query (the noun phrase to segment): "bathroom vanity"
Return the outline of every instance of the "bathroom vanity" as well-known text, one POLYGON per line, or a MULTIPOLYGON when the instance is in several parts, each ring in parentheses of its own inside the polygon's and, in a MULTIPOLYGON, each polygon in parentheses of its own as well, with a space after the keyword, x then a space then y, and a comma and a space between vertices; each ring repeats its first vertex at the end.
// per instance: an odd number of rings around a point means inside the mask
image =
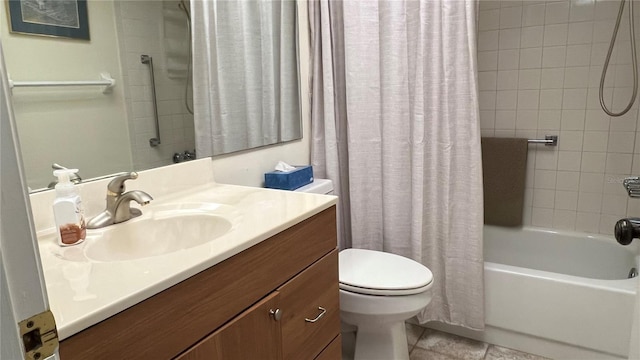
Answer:
POLYGON ((63 359, 133 358, 150 359, 175 358, 183 360, 192 359, 314 359, 333 341, 339 343, 339 308, 335 216, 334 206, 136 305, 61 342, 60 353, 63 359))
MULTIPOLYGON (((139 185, 157 198, 143 209, 143 215, 128 222, 105 227, 104 233, 90 232, 84 244, 66 248, 57 247, 46 231, 39 233, 39 245, 51 308, 58 325, 61 358, 65 360, 84 359, 340 359, 340 330, 335 197, 216 184, 211 182, 156 196, 169 186, 161 181, 145 181, 145 172, 140 172, 139 185), (169 242, 131 237, 126 244, 118 243, 96 248, 112 232, 138 228, 156 222, 163 232, 156 234, 160 240, 172 234, 171 216, 178 217, 183 222, 222 219, 231 225, 209 241, 187 245, 181 238, 205 236, 209 233, 181 227, 174 240, 184 247, 175 250, 169 242), (122 260, 120 251, 144 251, 130 259, 122 260), (163 252, 157 248, 172 249, 163 252)), ((34 216, 39 229, 50 220, 40 216, 34 216)), ((191 181, 189 176, 178 176, 166 180, 172 182, 191 181)), ((47 201, 31 198, 35 208, 47 201)), ((101 185, 88 184, 92 192, 101 185)))

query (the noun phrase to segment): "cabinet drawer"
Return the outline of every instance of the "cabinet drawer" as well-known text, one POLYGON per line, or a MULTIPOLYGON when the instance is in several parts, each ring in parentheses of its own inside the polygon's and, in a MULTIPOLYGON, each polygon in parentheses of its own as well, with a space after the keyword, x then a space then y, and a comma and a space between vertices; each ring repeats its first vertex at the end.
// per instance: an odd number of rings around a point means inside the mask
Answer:
POLYGON ((313 359, 340 333, 338 269, 338 251, 334 250, 278 289, 283 311, 282 321, 283 359, 288 360, 296 360, 313 359))
POLYGON ((281 358, 281 349, 279 345, 281 341, 279 323, 270 316, 270 310, 276 308, 279 300, 279 294, 275 292, 270 295, 246 311, 175 359, 176 360, 215 360, 248 359, 277 360, 281 358))
POLYGON ((342 349, 341 336, 340 333, 314 360, 338 360, 342 358, 342 349))

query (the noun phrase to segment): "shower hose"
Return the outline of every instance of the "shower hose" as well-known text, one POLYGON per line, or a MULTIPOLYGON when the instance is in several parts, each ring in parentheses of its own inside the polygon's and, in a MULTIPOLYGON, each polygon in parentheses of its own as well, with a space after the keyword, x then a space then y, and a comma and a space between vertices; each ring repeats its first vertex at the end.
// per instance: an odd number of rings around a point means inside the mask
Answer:
POLYGON ((616 113, 608 109, 605 103, 603 94, 605 79, 616 38, 619 28, 626 0, 621 0, 616 22, 608 51, 603 68, 599 88, 599 98, 602 109, 610 116, 618 117, 627 113, 632 107, 637 95, 638 87, 638 74, 636 54, 636 48, 633 13, 633 0, 629 0, 629 23, 631 48, 633 79, 633 92, 627 106, 620 112, 616 113))
POLYGON ((193 115, 194 113, 192 108, 189 104, 188 98, 188 94, 190 79, 192 79, 192 52, 191 23, 191 19, 190 14, 188 8, 185 3, 184 0, 180 0, 179 7, 185 14, 187 18, 188 44, 188 55, 187 72, 186 81, 184 89, 184 103, 186 108, 189 113, 193 115))

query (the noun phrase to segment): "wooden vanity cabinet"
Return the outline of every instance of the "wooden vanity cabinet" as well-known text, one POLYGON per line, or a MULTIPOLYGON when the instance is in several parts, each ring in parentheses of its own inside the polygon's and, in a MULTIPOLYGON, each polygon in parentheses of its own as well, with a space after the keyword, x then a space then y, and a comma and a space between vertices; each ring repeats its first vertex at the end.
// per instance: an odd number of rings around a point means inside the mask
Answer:
POLYGON ((338 259, 337 250, 334 250, 261 301, 197 344, 175 360, 209 360, 236 359, 285 360, 313 359, 321 353, 325 347, 335 339, 339 330, 339 308, 337 266, 338 259))
POLYGON ((88 359, 175 359, 179 360, 220 359, 230 360, 309 359, 340 359, 340 335, 338 275, 338 254, 336 248, 336 207, 332 207, 148 299, 62 341, 60 345, 61 360, 88 359))

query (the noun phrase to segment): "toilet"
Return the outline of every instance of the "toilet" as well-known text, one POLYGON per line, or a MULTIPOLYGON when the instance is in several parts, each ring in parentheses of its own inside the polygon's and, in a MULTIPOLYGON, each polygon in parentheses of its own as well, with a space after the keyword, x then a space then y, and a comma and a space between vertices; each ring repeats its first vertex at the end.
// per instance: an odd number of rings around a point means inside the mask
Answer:
MULTIPOLYGON (((433 284, 433 275, 427 267, 415 261, 395 254, 363 249, 344 249, 339 254, 339 281, 341 321, 356 328, 355 352, 354 360, 409 360, 409 354, 405 326, 405 321, 416 315, 426 307, 431 299, 431 288, 433 284)), ((332 181, 317 178, 314 182, 295 191, 328 194, 333 192, 332 181)))

